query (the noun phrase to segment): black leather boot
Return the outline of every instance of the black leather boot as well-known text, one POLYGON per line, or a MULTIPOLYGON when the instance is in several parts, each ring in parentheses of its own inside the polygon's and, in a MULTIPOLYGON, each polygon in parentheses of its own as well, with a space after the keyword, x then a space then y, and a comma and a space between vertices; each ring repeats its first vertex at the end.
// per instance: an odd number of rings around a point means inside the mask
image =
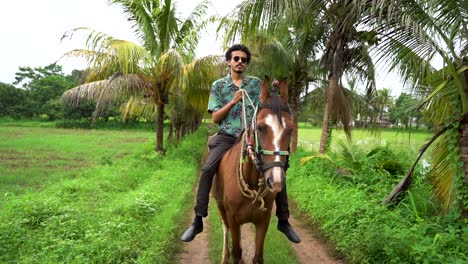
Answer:
POLYGON ((181 240, 185 242, 189 242, 193 240, 197 234, 201 233, 203 230, 203 223, 201 219, 201 217, 196 216, 193 223, 192 224, 184 233, 181 237, 181 240))
POLYGON ((288 221, 280 220, 278 222, 277 229, 281 232, 285 234, 288 239, 289 240, 294 243, 300 243, 301 241, 300 237, 299 236, 294 230, 288 221))

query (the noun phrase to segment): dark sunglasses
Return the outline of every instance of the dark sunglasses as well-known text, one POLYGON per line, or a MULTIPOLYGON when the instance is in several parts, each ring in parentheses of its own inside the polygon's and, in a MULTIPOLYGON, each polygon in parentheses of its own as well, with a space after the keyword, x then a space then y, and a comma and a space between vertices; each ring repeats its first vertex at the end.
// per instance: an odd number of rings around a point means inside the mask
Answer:
POLYGON ((242 63, 246 64, 247 62, 247 58, 245 57, 234 56, 233 59, 236 63, 237 62, 240 60, 242 63))

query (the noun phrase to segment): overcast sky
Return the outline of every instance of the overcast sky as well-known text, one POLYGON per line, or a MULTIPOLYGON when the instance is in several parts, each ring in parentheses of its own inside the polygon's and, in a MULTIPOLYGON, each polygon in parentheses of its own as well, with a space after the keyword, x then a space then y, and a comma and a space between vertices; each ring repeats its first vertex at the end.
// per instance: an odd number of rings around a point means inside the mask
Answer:
MULTIPOLYGON (((65 32, 76 27, 88 27, 108 34, 121 39, 137 42, 129 23, 118 5, 108 5, 108 0, 16 0, 12 1, 0 0, 0 82, 12 83, 19 66, 43 67, 60 59, 62 55, 69 51, 79 48, 85 48, 84 38, 77 36, 71 39, 64 39, 61 43, 60 39, 65 32)), ((202 36, 197 53, 198 58, 209 54, 222 54, 221 41, 216 39, 215 27, 211 26, 202 36)), ((379 89, 384 87, 392 89, 392 95, 400 95, 401 86, 396 75, 383 73, 378 75, 377 85, 379 89)), ((233 9, 242 0, 212 0, 213 6, 209 12, 224 15, 233 9)), ((58 63, 63 66, 64 73, 68 74, 74 69, 83 69, 85 65, 81 59, 61 59, 58 63)), ((184 16, 188 15, 200 0, 177 0, 177 11, 184 16)))
MULTIPOLYGON (((88 27, 108 34, 117 38, 138 42, 120 7, 116 5, 108 5, 108 0, 17 0, 13 1, 1 0, 0 5, 0 34, 1 38, 0 59, 0 82, 10 83, 14 81, 15 74, 20 66, 43 67, 60 59, 63 54, 77 48, 85 48, 84 37, 77 35, 71 39, 64 39, 61 43, 60 39, 65 32, 76 27, 88 27)), ((211 32, 204 33, 197 52, 197 57, 215 53, 222 54, 221 41, 216 41, 214 31, 215 27, 213 26, 206 30, 212 29, 211 32)), ((215 0, 209 13, 217 13, 223 15, 233 9, 240 0, 215 0)), ((188 15, 200 0, 178 0, 176 10, 183 16, 188 15)), ((64 67, 64 72, 68 74, 75 68, 83 69, 84 65, 80 59, 63 59, 58 62, 64 67)))

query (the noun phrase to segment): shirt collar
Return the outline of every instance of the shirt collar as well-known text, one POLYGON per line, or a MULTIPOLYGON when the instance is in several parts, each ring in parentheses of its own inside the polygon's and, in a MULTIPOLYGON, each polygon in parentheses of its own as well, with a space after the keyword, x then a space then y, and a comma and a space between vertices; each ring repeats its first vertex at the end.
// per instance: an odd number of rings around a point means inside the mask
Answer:
MULTIPOLYGON (((229 72, 226 77, 225 76, 227 82, 227 86, 229 86, 233 85, 235 86, 233 82, 231 76, 231 75, 229 72)), ((246 84, 248 83, 247 81, 247 77, 244 73, 243 75, 242 84, 246 84)))

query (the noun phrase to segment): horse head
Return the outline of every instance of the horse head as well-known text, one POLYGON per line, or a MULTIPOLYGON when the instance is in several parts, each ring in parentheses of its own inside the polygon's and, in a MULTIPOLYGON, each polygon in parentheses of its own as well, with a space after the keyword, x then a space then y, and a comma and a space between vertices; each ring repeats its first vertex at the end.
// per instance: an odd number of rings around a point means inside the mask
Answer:
POLYGON ((269 78, 265 78, 261 89, 260 100, 255 119, 254 134, 256 145, 256 151, 261 163, 261 171, 265 178, 267 188, 273 192, 280 192, 285 182, 285 169, 287 156, 289 155, 289 147, 294 125, 288 104, 288 88, 286 80, 281 81, 279 91, 279 95, 270 92, 270 83, 269 78))

